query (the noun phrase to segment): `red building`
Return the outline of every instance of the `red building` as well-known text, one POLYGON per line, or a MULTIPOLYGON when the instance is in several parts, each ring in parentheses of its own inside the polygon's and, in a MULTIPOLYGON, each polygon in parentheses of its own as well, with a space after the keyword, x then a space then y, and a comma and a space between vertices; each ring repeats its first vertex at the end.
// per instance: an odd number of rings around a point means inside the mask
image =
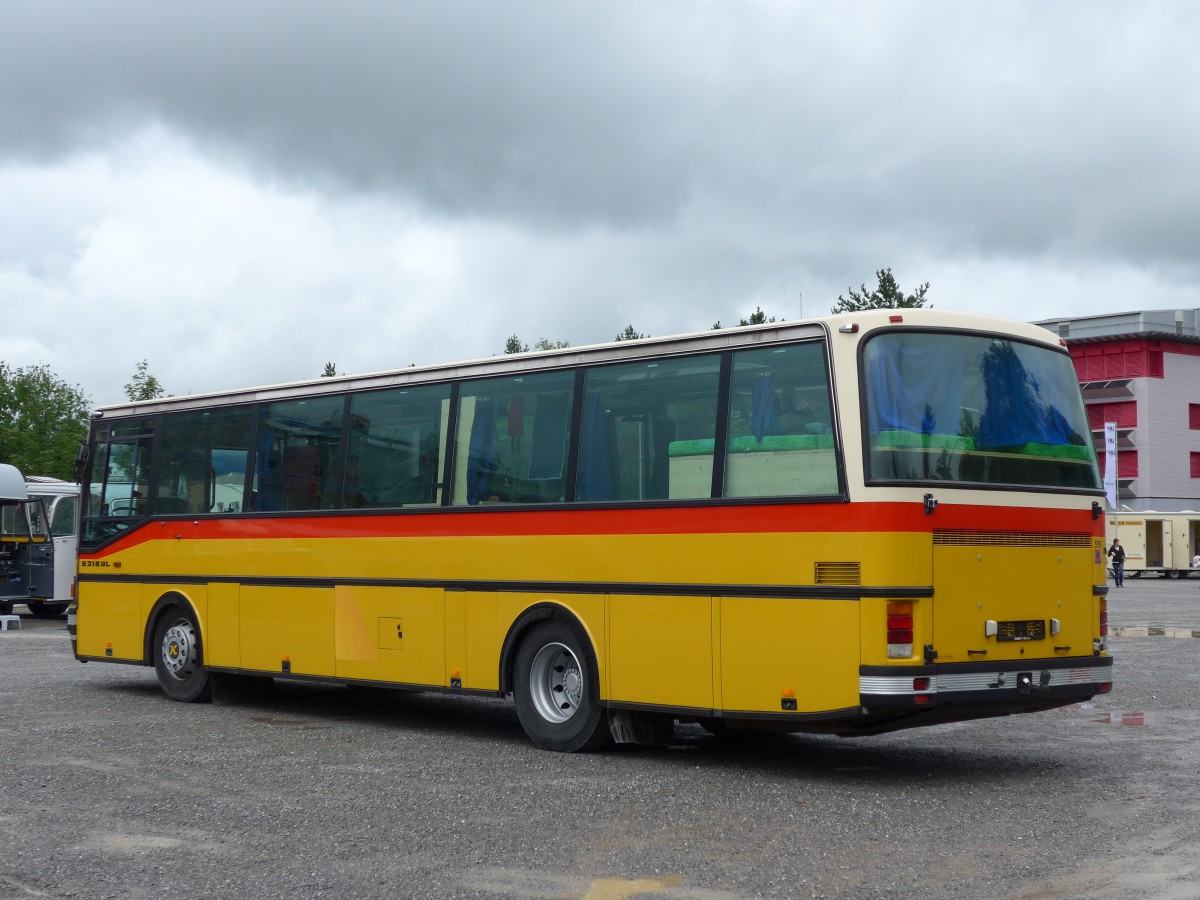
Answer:
POLYGON ((1040 321, 1036 323, 1062 336, 1070 349, 1087 407, 1093 438, 1103 465, 1104 457, 1103 427, 1106 422, 1117 423, 1118 449, 1118 503, 1132 511, 1179 511, 1200 509, 1200 310, 1157 310, 1040 321))

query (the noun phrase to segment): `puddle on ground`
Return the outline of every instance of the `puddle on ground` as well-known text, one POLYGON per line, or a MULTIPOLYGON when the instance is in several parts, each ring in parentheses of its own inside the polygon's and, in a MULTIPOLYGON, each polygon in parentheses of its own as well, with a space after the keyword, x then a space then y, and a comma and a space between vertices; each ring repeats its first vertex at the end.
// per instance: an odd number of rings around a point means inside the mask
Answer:
POLYGON ((1111 626, 1110 631, 1114 637, 1127 637, 1131 638, 1144 637, 1195 638, 1200 639, 1200 629, 1193 629, 1178 627, 1156 626, 1111 626))
POLYGON ((1103 715, 1095 720, 1097 724, 1107 724, 1140 727, 1145 726, 1146 722, 1145 720, 1146 716, 1143 712, 1129 712, 1123 713, 1117 712, 1113 712, 1103 715))

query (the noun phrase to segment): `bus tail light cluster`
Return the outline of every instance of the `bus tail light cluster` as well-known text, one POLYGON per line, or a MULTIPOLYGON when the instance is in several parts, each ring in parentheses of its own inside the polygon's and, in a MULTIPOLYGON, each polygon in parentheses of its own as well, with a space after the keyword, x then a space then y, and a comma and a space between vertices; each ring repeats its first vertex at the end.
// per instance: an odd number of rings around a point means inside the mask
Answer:
POLYGON ((912 656, 913 648, 913 603, 888 603, 887 610, 887 654, 889 658, 908 658, 912 656))
POLYGON ((1102 596, 1099 600, 1099 632, 1100 636, 1106 638, 1108 635, 1108 621, 1107 598, 1102 596))

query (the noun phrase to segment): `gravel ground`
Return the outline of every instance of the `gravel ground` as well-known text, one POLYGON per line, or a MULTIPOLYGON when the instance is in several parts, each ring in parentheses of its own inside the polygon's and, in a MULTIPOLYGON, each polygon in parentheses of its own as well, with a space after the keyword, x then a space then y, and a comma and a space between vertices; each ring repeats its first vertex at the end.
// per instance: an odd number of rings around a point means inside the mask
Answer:
POLYGON ((183 705, 164 700, 149 669, 73 661, 64 622, 22 617, 23 630, 0 633, 0 773, 0 898, 51 897, 645 897, 1200 898, 1200 710, 1200 580, 1145 579, 1111 592, 1116 689, 1093 703, 1040 714, 929 728, 873 738, 792 737, 721 741, 692 726, 678 728, 674 745, 568 756, 539 751, 525 739, 509 702, 407 694, 358 694, 343 688, 281 683, 266 701, 244 706, 183 705))

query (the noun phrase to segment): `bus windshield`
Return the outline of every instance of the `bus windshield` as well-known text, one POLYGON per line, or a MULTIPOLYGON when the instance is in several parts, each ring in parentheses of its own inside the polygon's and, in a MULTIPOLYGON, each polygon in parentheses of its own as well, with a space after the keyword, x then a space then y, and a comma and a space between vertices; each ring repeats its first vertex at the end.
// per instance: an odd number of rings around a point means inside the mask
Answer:
POLYGON ((865 342, 862 359, 869 482, 950 482, 1038 489, 1100 490, 1096 457, 1076 375, 1069 356, 1049 348, 998 337, 929 332, 898 331, 881 333, 865 342))

